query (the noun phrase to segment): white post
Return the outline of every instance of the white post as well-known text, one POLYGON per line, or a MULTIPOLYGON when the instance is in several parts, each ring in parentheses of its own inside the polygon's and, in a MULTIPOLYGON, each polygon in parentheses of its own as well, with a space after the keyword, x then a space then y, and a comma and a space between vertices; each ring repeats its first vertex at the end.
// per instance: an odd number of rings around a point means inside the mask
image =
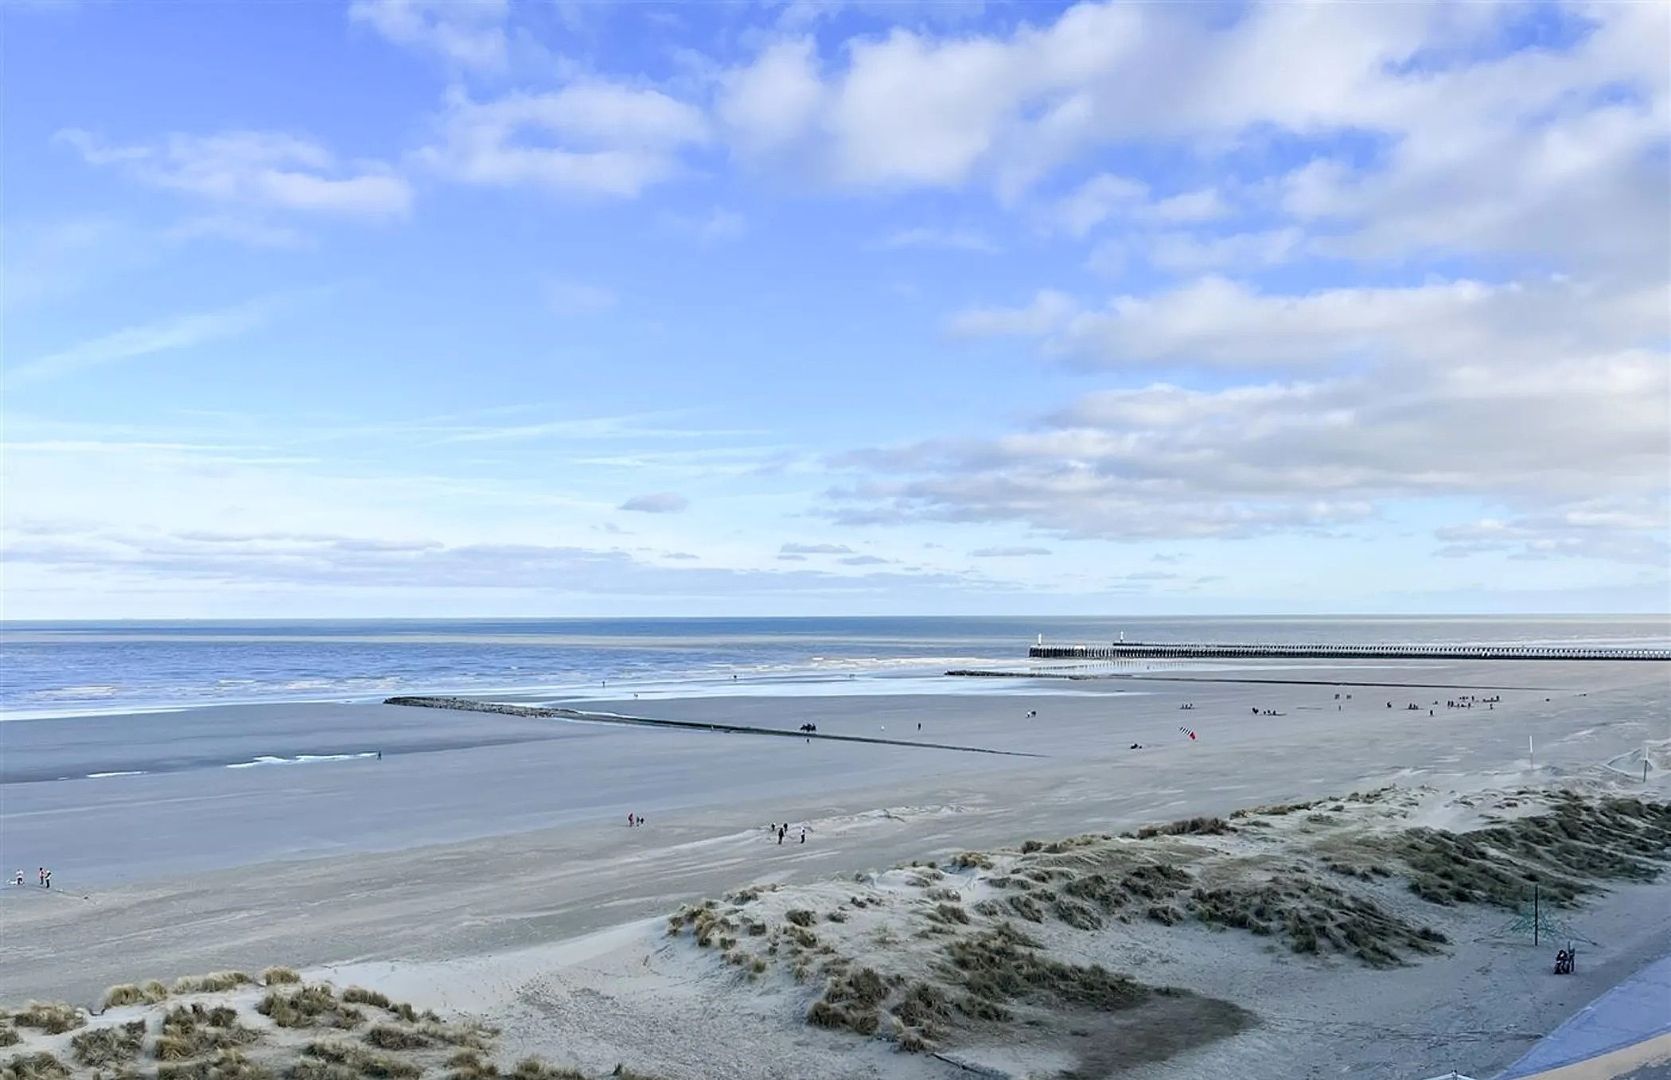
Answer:
POLYGON ((1529 758, 1531 767, 1535 771, 1535 749, 1532 736, 1528 735, 1529 758))

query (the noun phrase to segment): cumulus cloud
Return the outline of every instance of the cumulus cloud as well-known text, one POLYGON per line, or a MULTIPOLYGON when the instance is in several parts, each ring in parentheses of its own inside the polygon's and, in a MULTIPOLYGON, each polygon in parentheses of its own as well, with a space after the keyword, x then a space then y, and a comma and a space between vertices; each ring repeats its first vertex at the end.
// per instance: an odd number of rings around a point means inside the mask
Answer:
POLYGON ((206 136, 174 134, 156 142, 124 145, 111 144, 84 130, 68 129, 57 132, 56 140, 75 149, 88 164, 114 168, 142 182, 214 202, 263 209, 367 219, 385 219, 405 216, 412 206, 410 184, 384 166, 374 163, 344 164, 317 142, 290 134, 255 131, 234 131, 206 136))
POLYGON ((981 558, 1002 558, 1051 555, 1051 549, 1034 546, 1001 546, 975 549, 970 552, 971 556, 981 558))
POLYGON ((515 92, 490 101, 473 101, 459 89, 451 92, 438 123, 439 140, 418 152, 418 159, 444 176, 464 183, 502 187, 531 186, 555 193, 630 198, 680 172, 680 152, 709 140, 708 123, 699 109, 656 90, 596 80, 577 82, 552 92, 515 92))
POLYGON ((1436 554, 1447 557, 1465 557, 1488 553, 1503 553, 1521 559, 1583 558, 1642 564, 1662 568, 1671 563, 1671 504, 1650 499, 1629 507, 1616 504, 1582 504, 1563 510, 1508 519, 1486 518, 1438 529, 1435 536, 1442 543, 1436 554))
POLYGON ((851 554, 852 549, 845 545, 830 543, 784 543, 779 550, 782 555, 844 554, 851 554))
POLYGON ((1187 363, 1232 367, 1311 366, 1390 359, 1460 363, 1506 363, 1514 352, 1525 358, 1549 358, 1581 351, 1628 347, 1655 340, 1667 323, 1660 289, 1603 290, 1586 283, 1562 279, 1500 285, 1464 280, 1400 287, 1324 289, 1302 294, 1266 293, 1223 277, 1207 277, 1173 290, 1147 296, 1121 295, 1100 306, 1082 306, 1064 293, 1044 289, 1022 307, 969 309, 949 317, 948 330, 959 336, 1029 336, 1041 339, 1049 350, 1099 366, 1187 363))
POLYGON ((781 153, 802 138, 823 103, 824 91, 817 68, 814 40, 807 38, 775 42, 763 50, 750 65, 730 71, 725 77, 716 110, 734 145, 747 156, 767 156, 781 153))
MULTIPOLYGON (((835 491, 834 517, 849 522, 945 521, 1018 523, 1064 536, 1145 539, 1247 536, 1279 531, 1336 529, 1372 518, 1389 499, 1460 498, 1522 506, 1529 522, 1567 514, 1599 496, 1637 499, 1662 488, 1671 436, 1671 364, 1663 351, 1630 344, 1655 330, 1656 320, 1620 303, 1610 312, 1582 312, 1583 291, 1517 297, 1508 312, 1497 308, 1490 290, 1437 288, 1436 294, 1251 302, 1258 318, 1221 321, 1210 310, 1175 326, 1170 315, 1100 347, 1107 362, 1215 361, 1228 364, 1294 362, 1314 371, 1309 377, 1201 389, 1168 382, 1088 394, 1021 431, 987 439, 931 440, 858 452, 841 459, 856 479, 835 491)), ((1450 535, 1451 544, 1522 540, 1521 535, 1500 533, 1450 535)), ((1620 531, 1617 519, 1588 517, 1596 530, 1620 531)))
POLYGON ((347 12, 352 23, 366 26, 396 45, 434 54, 460 68, 494 71, 504 68, 507 60, 507 40, 504 24, 508 11, 508 0, 353 0, 347 12))
MULTIPOLYGON (((1254 234, 1220 247, 1211 236, 1171 240, 1161 257, 1175 269, 1273 263, 1308 251, 1365 260, 1467 250, 1579 259, 1591 271, 1664 272, 1661 238, 1671 227, 1664 182, 1671 9, 1651 4, 1588 5, 1547 11, 1561 27, 1556 43, 1503 50, 1524 12, 1515 6, 1245 4, 1231 14, 1209 5, 1078 3, 1058 13, 993 29, 948 33, 900 28, 821 51, 809 36, 770 42, 751 60, 725 73, 717 109, 731 144, 746 156, 789 158, 800 171, 841 187, 951 189, 982 182, 1011 199, 1108 149, 1186 149, 1194 158, 1254 174, 1242 192, 1265 216, 1254 234), (1285 178, 1272 172, 1296 147, 1316 159, 1285 178), (1316 231, 1315 246, 1290 243, 1292 226, 1316 231)), ((1204 224, 1238 210, 1218 187, 1153 190, 1146 179, 1103 172, 1054 197, 1051 215, 1059 228, 1078 236, 1115 217, 1157 227, 1204 224)))
POLYGON ((620 510, 646 513, 663 514, 684 512, 688 507, 690 502, 684 496, 669 492, 662 492, 636 496, 628 499, 619 506, 620 510))

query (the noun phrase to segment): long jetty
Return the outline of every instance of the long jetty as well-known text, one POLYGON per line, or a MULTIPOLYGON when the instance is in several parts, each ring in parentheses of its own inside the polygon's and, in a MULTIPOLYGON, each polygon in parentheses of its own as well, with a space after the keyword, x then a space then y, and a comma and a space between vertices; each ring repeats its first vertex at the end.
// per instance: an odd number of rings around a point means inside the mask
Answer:
POLYGON ((384 705, 487 713, 534 719, 558 719, 582 722, 784 737, 812 740, 897 746, 1016 757, 1045 757, 1040 753, 915 740, 829 733, 716 722, 664 719, 559 707, 519 705, 448 696, 396 696, 383 700, 384 705))
POLYGON ((1303 658, 1342 659, 1394 659, 1584 661, 1671 661, 1671 649, 1650 647, 1630 648, 1572 646, 1457 644, 1332 644, 1310 643, 1174 643, 1120 642, 1105 644, 1035 644, 1028 649, 1030 659, 1093 660, 1303 658))

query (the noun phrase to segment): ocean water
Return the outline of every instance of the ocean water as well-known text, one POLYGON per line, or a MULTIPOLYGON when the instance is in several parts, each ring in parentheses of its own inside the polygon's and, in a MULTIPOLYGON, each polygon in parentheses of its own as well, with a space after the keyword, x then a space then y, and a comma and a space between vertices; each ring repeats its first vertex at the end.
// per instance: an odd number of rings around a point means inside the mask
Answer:
POLYGON ((1258 641, 1552 643, 1619 645, 1671 644, 1671 621, 1667 617, 1577 616, 1570 617, 1318 618, 845 618, 210 621, 79 623, 8 623, 0 628, 0 718, 17 718, 254 702, 374 700, 397 693, 458 693, 566 696, 685 692, 790 692, 840 684, 838 693, 887 691, 957 666, 1021 664, 1037 634, 1055 642, 1152 641, 1258 641))

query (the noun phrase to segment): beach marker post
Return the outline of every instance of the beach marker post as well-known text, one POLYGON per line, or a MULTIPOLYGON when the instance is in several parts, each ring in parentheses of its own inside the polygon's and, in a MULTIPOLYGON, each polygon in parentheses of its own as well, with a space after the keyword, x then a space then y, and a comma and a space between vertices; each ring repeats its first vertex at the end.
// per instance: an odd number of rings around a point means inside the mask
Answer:
POLYGON ((1530 767, 1534 771, 1536 767, 1535 758, 1535 749, 1532 736, 1529 733, 1528 738, 1528 743, 1530 767))

